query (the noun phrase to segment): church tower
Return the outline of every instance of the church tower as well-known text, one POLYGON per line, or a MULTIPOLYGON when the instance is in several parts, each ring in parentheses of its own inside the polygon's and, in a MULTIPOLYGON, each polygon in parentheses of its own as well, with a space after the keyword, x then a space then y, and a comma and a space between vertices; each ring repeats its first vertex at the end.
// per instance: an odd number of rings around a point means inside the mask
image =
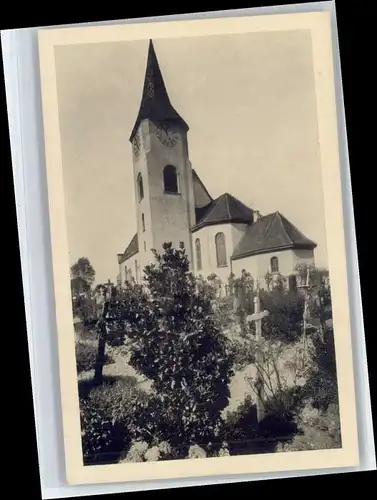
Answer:
POLYGON ((133 154, 135 196, 137 220, 138 264, 140 271, 153 260, 151 249, 161 252, 163 242, 171 242, 176 249, 184 246, 191 264, 192 260, 192 246, 190 229, 195 225, 195 209, 192 168, 189 159, 187 138, 188 126, 171 104, 152 42, 150 41, 149 46, 145 78, 140 108, 130 138, 133 154))

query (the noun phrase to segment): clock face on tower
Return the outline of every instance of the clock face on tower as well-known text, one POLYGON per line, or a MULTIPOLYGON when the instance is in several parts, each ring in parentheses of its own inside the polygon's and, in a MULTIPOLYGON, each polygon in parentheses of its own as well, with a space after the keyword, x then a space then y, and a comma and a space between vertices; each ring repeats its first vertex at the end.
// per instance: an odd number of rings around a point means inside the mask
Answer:
POLYGON ((137 159, 139 157, 140 153, 141 146, 139 133, 137 133, 136 136, 135 135, 132 145, 133 143, 133 149, 134 155, 137 159))
POLYGON ((164 145, 168 147, 172 147, 177 143, 178 139, 178 133, 169 125, 165 123, 163 123, 158 125, 157 132, 157 136, 160 142, 164 145))

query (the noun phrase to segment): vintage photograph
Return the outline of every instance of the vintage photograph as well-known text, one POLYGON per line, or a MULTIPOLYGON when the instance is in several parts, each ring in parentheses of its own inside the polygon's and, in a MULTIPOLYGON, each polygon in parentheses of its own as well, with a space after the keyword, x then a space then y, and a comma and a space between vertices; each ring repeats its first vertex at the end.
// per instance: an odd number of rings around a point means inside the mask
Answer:
MULTIPOLYGON (((114 464, 169 462, 190 459, 289 455, 293 452, 340 450, 346 445, 339 399, 339 335, 348 350, 348 325, 334 305, 333 288, 347 293, 329 255, 329 240, 339 234, 337 213, 329 220, 329 194, 324 195, 324 160, 331 171, 331 155, 325 156, 316 84, 317 74, 312 30, 291 28, 203 34, 199 36, 152 36, 95 42, 55 43, 53 51, 59 130, 60 161, 64 202, 52 212, 55 243, 55 272, 64 283, 63 256, 67 255, 70 290, 70 308, 59 331, 64 416, 72 426, 79 421, 81 434, 70 433, 70 442, 79 435, 81 463, 86 470, 114 464), (70 354, 75 349, 75 382, 69 386, 70 354), (67 248, 59 232, 58 216, 65 219, 67 248), (334 306, 340 320, 333 321, 334 306), (71 409, 78 402, 77 416, 71 409)), ((59 188, 50 170, 50 197, 59 188)), ((352 425, 348 425, 347 451, 353 446, 352 425)), ((343 355, 343 375, 349 360, 343 355)), ((337 252, 342 266, 343 249, 337 252)))
POLYGON ((84 462, 88 465, 135 461, 150 461, 333 448, 341 447, 331 301, 331 288, 326 259, 326 240, 316 124, 316 107, 310 33, 304 32, 231 35, 187 40, 153 40, 115 45, 57 48, 56 54, 67 202, 72 295, 84 462))

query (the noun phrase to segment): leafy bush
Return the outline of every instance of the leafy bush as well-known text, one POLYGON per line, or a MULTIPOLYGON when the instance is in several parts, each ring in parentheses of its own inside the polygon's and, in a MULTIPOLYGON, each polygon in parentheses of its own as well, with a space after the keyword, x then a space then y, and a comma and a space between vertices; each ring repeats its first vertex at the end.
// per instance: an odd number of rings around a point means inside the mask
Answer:
POLYGON ((135 409, 140 402, 146 399, 147 395, 138 389, 134 380, 128 379, 110 384, 105 384, 91 390, 87 398, 80 400, 80 408, 83 454, 85 463, 109 463, 117 460, 130 441, 128 427, 135 417, 135 409))
POLYGON ((256 353, 254 344, 249 339, 242 337, 238 338, 234 338, 230 339, 229 344, 229 358, 232 362, 234 370, 238 370, 241 371, 247 366, 255 363, 255 355, 256 353))
POLYGON ((93 405, 90 400, 80 400, 80 411, 82 435, 82 440, 83 458, 85 464, 98 463, 110 463, 116 460, 126 445, 126 438, 127 434, 125 426, 121 423, 114 423, 109 415, 100 410, 93 405))
POLYGON ((93 300, 89 297, 81 296, 76 297, 78 298, 73 299, 72 304, 73 311, 73 315, 81 319, 86 327, 94 327, 96 321, 95 314, 95 304, 93 300))
POLYGON ((224 331, 230 328, 234 325, 235 319, 235 309, 234 298, 230 296, 222 297, 215 300, 213 303, 214 320, 217 326, 220 330, 224 331))
POLYGON ((91 391, 88 398, 93 405, 99 410, 110 416, 114 421, 125 422, 130 422, 133 418, 135 407, 138 403, 148 400, 146 393, 137 387, 137 380, 133 377, 127 377, 127 378, 116 381, 112 383, 105 384, 91 391))
POLYGON ((301 412, 299 416, 299 432, 294 438, 291 443, 284 444, 279 447, 278 451, 296 451, 315 450, 341 448, 341 435, 340 428, 339 407, 334 404, 330 404, 326 411, 319 410, 308 404, 301 412))
MULTIPOLYGON (((77 341, 76 344, 76 364, 77 372, 80 373, 85 371, 89 371, 95 368, 97 357, 97 353, 98 351, 97 346, 91 343, 77 341)), ((104 364, 109 363, 112 361, 111 357, 105 354, 104 364)))
POLYGON ((94 369, 95 364, 97 355, 97 350, 94 345, 82 342, 76 342, 76 365, 78 373, 94 369))
POLYGON ((197 291, 198 293, 203 295, 213 300, 217 299, 218 295, 218 284, 216 280, 214 279, 205 279, 203 276, 199 275, 196 279, 196 283, 197 291))
MULTIPOLYGON (((229 443, 229 450, 231 455, 259 453, 270 453, 274 452, 281 439, 288 439, 297 432, 297 426, 294 420, 294 414, 291 412, 284 412, 276 409, 268 410, 265 419, 258 424, 256 406, 251 396, 249 394, 243 403, 234 411, 227 414, 225 430, 223 436, 223 440, 229 443)), ((273 407, 273 402, 267 400, 266 405, 268 409, 273 407)))
POLYGON ((300 337, 302 330, 303 315, 304 309, 304 297, 300 294, 296 294, 278 287, 269 292, 264 291, 260 291, 261 309, 265 309, 269 311, 269 315, 264 320, 262 326, 263 335, 268 338, 280 340, 284 342, 290 342, 295 341, 300 337))
MULTIPOLYGON (((279 281, 272 288, 268 285, 267 290, 260 290, 261 310, 265 309, 269 311, 269 315, 263 322, 263 335, 268 338, 289 342, 295 341, 301 336, 304 307, 304 299, 303 295, 286 289, 284 283, 279 281)), ((254 300, 256 293, 254 289, 254 280, 250 273, 243 270, 239 278, 232 274, 228 278, 228 289, 235 301, 234 314, 238 323, 241 328, 241 334, 246 337, 255 330, 255 325, 251 323, 249 332, 246 323, 246 317, 254 312, 254 300)))
POLYGON ((308 381, 305 388, 307 393, 307 397, 313 399, 313 406, 322 410, 327 410, 330 404, 338 405, 338 389, 336 367, 335 347, 333 329, 328 327, 324 334, 324 339, 318 336, 313 339, 315 349, 314 358, 315 362, 308 381))
POLYGON ((215 440, 222 423, 221 412, 228 404, 230 378, 233 374, 229 357, 227 338, 219 331, 214 321, 212 309, 212 297, 198 292, 195 278, 189 271, 189 263, 184 250, 174 250, 171 244, 164 244, 164 254, 155 253, 156 262, 144 270, 147 293, 139 289, 124 300, 113 304, 111 313, 113 328, 119 330, 121 322, 130 343, 130 364, 140 373, 152 381, 155 394, 144 406, 140 405, 137 423, 134 429, 135 436, 150 442, 154 439, 161 441, 169 441, 172 446, 184 444, 186 447, 215 440))

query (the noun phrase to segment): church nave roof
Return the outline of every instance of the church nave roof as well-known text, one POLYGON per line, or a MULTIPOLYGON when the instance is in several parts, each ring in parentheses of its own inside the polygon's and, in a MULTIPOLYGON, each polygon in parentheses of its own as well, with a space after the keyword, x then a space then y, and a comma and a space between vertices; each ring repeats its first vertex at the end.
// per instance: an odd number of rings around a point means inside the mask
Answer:
POLYGON ((212 201, 205 207, 196 208, 196 225, 192 228, 192 232, 201 229, 202 227, 225 223, 239 223, 250 224, 253 219, 253 211, 236 198, 228 193, 224 193, 216 199, 212 201))
POLYGON ((249 256, 262 253, 286 249, 313 249, 317 247, 316 243, 309 239, 291 223, 278 211, 261 217, 247 228, 245 233, 232 255, 232 260, 240 259, 249 256))
POLYGON ((120 264, 139 252, 139 248, 138 237, 137 232, 133 237, 123 253, 118 260, 120 264))

